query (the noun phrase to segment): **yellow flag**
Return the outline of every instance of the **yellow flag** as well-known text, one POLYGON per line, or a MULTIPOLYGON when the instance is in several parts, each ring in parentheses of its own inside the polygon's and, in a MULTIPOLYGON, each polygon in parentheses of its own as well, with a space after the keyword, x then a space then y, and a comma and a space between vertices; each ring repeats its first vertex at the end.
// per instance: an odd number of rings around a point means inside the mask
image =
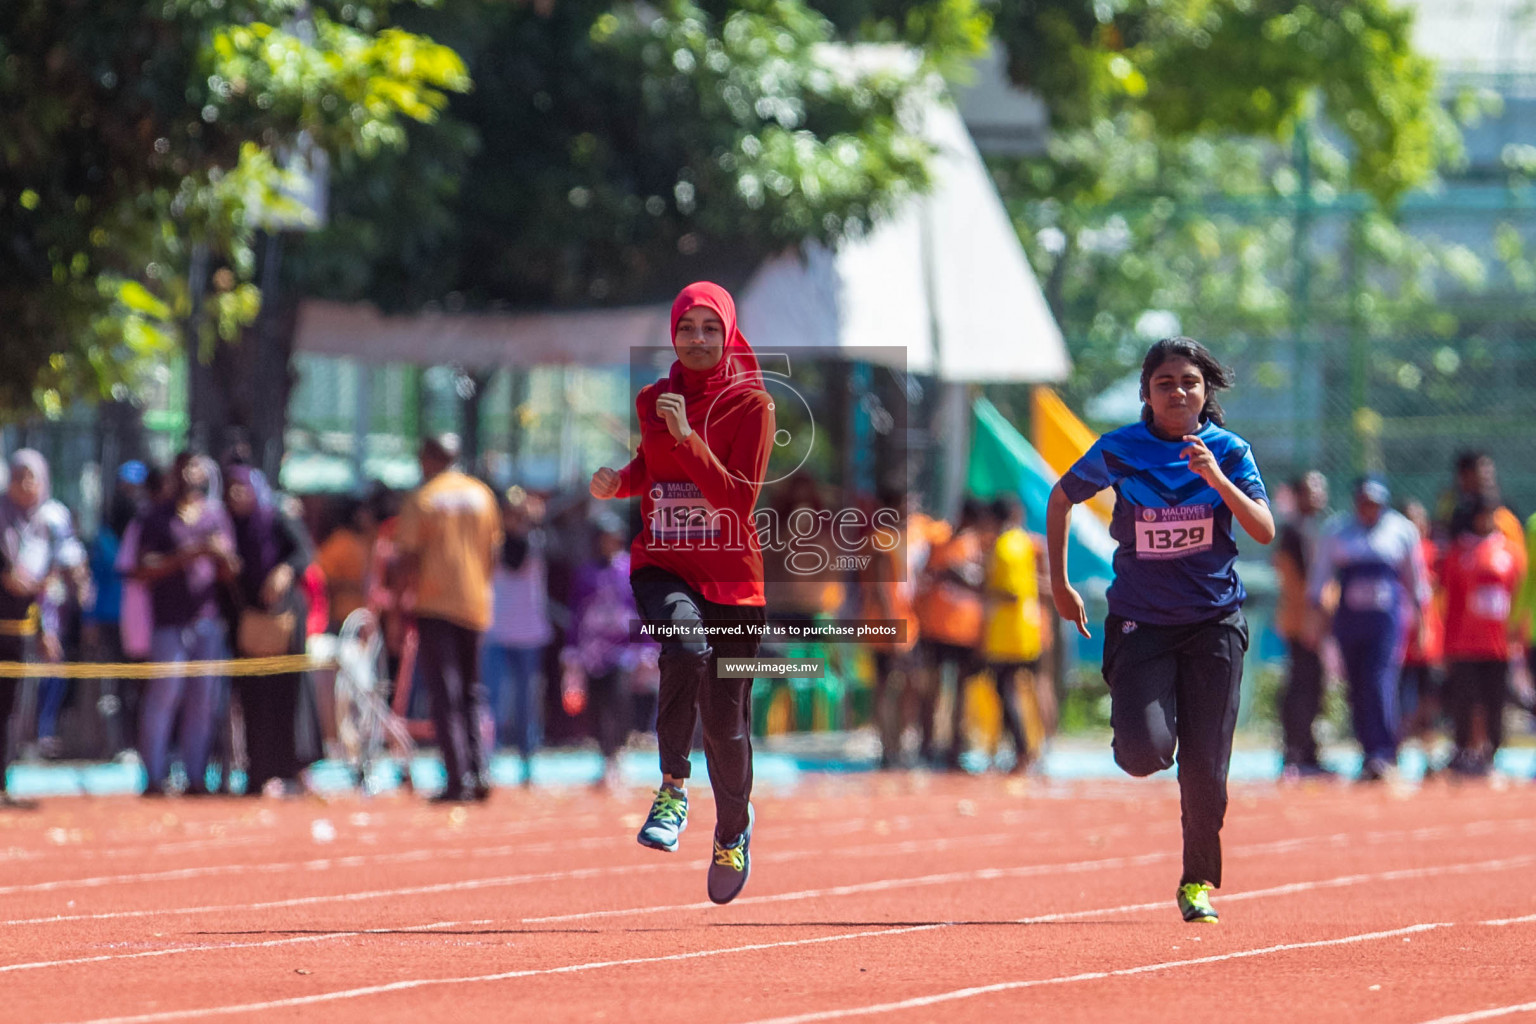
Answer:
MULTIPOLYGON (((1032 439, 1034 446, 1049 466, 1059 475, 1065 473, 1091 446, 1097 439, 1097 435, 1078 419, 1049 387, 1036 386, 1032 395, 1032 439)), ((1106 523, 1110 521, 1113 505, 1113 492, 1106 489, 1088 502, 1088 507, 1106 523)))

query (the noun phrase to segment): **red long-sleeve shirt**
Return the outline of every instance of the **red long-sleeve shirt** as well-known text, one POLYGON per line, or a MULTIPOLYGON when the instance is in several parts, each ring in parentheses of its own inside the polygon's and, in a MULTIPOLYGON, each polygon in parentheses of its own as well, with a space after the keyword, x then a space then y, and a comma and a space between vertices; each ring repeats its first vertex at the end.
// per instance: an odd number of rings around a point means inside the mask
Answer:
POLYGON ((631 567, 655 566, 676 574, 710 602, 729 605, 765 605, 762 556, 752 518, 767 467, 775 426, 772 398, 764 391, 745 390, 726 407, 709 409, 708 422, 695 423, 686 440, 676 441, 654 407, 667 382, 661 381, 643 388, 635 402, 641 426, 641 443, 635 458, 620 470, 619 498, 641 496, 642 528, 632 545, 631 567))

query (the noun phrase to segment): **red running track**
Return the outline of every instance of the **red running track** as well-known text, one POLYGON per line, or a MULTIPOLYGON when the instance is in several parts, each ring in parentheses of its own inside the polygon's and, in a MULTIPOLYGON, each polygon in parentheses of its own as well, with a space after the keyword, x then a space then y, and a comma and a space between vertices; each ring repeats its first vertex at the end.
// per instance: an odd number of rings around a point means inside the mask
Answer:
POLYGON ((1225 836, 1227 875, 1219 926, 1185 926, 1171 900, 1179 871, 1178 794, 1170 782, 1070 784, 900 774, 814 778, 790 792, 759 793, 752 881, 739 901, 722 909, 706 903, 703 882, 714 806, 695 786, 692 828, 675 856, 644 850, 632 842, 649 794, 498 791, 487 806, 432 809, 407 797, 334 801, 55 799, 35 813, 0 812, 0 1021, 11 1022, 307 1021, 352 1022, 631 1020, 688 1021, 1212 1021, 1278 1020, 1404 1022, 1536 1019, 1536 790, 1436 785, 1415 792, 1343 786, 1235 788, 1225 836))

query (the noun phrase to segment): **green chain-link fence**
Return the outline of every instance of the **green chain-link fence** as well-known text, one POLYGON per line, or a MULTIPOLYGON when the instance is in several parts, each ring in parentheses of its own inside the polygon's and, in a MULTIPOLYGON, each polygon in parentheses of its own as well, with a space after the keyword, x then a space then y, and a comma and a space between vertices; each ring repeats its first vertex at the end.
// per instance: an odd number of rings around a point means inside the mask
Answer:
POLYGON ((1225 403, 1233 426, 1253 443, 1258 460, 1274 484, 1306 469, 1320 469, 1340 486, 1364 470, 1385 474, 1398 499, 1417 498, 1432 510, 1450 484, 1454 458, 1467 448, 1486 452, 1495 459, 1504 500, 1522 514, 1536 510, 1536 324, 1515 323, 1456 339, 1410 337, 1297 343, 1275 342, 1264 350, 1252 345, 1230 362, 1237 370, 1239 386, 1225 403))

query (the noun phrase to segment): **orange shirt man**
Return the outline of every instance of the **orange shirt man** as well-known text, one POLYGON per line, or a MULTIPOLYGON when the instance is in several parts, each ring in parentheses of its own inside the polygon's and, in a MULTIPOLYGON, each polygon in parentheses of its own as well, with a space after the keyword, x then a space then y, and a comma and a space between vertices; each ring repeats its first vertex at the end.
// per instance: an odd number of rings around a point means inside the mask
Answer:
POLYGON ((451 468, 457 454, 457 439, 442 438, 423 441, 419 454, 424 484, 405 501, 393 538, 401 559, 403 584, 417 617, 419 673, 430 693, 435 732, 447 772, 447 783, 437 801, 485 800, 489 792, 486 756, 481 737, 481 720, 489 714, 478 675, 480 641, 492 618, 491 575, 503 536, 496 498, 487 486, 451 468))

